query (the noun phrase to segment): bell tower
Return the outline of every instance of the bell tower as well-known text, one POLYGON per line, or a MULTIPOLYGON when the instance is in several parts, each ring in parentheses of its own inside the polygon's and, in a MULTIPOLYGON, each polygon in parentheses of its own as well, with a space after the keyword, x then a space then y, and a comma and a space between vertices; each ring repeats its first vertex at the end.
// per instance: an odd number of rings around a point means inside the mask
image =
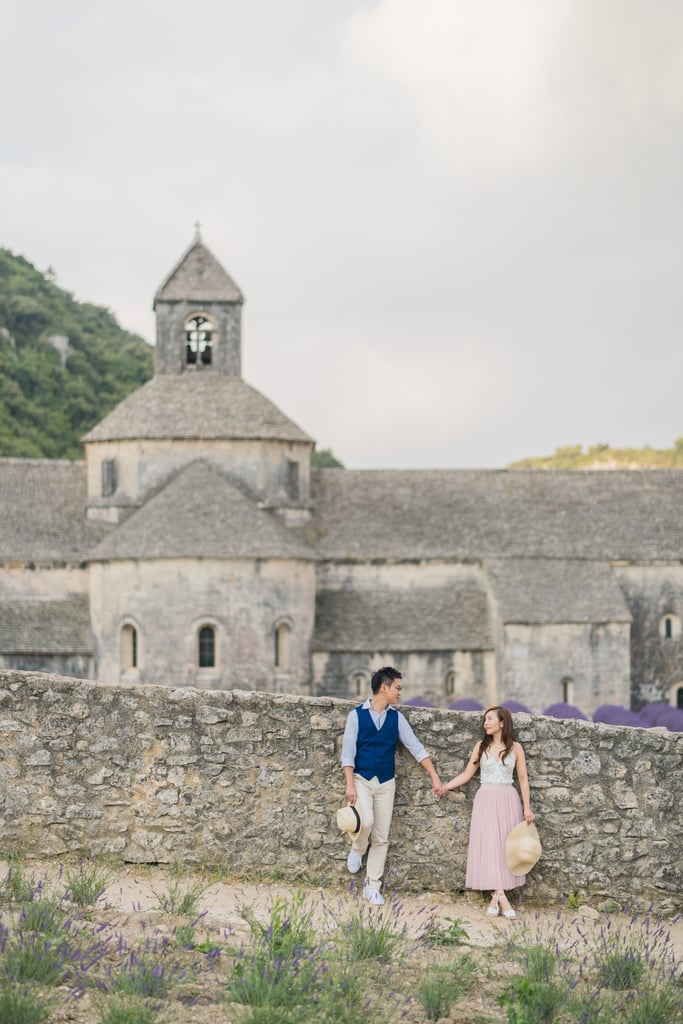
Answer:
POLYGON ((244 298, 239 288, 205 245, 196 224, 196 235, 191 245, 157 291, 153 306, 156 316, 156 376, 212 371, 223 375, 241 377, 241 317, 244 298))

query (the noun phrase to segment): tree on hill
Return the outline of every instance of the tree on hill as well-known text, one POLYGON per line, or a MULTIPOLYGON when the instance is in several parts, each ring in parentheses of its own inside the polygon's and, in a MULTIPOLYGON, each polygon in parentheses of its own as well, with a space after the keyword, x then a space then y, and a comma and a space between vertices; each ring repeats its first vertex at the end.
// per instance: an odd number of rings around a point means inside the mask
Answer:
POLYGON ((343 464, 333 453, 329 448, 320 449, 314 448, 311 453, 311 466, 317 468, 344 468, 343 464))
POLYGON ((53 270, 43 275, 28 260, 0 248, 0 456, 63 458, 81 458, 80 438, 126 396, 147 381, 153 374, 153 349, 144 339, 121 328, 112 312, 95 304, 81 303, 55 283, 53 270), (68 338, 68 346, 60 353, 60 338, 68 338))
POLYGON ((509 469, 604 469, 683 469, 683 437, 679 437, 670 449, 655 449, 647 445, 643 449, 631 448, 610 448, 609 444, 603 443, 588 447, 585 451, 581 445, 557 448, 552 456, 526 458, 510 464, 509 469))

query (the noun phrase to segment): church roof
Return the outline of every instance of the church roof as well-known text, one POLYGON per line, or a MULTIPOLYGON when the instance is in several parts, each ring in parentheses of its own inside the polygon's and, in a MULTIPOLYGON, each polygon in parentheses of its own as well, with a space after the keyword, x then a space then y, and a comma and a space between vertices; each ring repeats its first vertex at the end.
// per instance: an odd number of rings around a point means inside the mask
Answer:
POLYGON ((486 594, 473 583, 430 588, 319 591, 317 596, 313 651, 383 651, 474 650, 491 649, 493 645, 490 628, 486 594))
POLYGON ((93 654, 94 647, 90 624, 88 596, 84 595, 71 595, 61 600, 21 599, 0 599, 0 654, 48 655, 53 654, 93 654))
POLYGON ((486 569, 501 620, 505 623, 533 624, 548 623, 582 623, 631 622, 632 618, 619 585, 609 564, 605 562, 549 559, 511 559, 487 562, 486 569))
POLYGON ((215 466, 198 459, 182 470, 140 509, 132 514, 94 550, 91 557, 93 561, 132 559, 200 558, 213 559, 246 558, 315 559, 314 550, 285 526, 275 513, 261 509, 215 466))
POLYGON ((91 548, 108 530, 107 525, 91 523, 86 519, 87 487, 85 462, 58 460, 0 458, 0 561, 79 563, 85 561, 91 548))
POLYGON ((321 558, 365 560, 383 558, 559 558, 611 560, 677 560, 683 558, 683 472, 674 470, 600 471, 446 470, 382 471, 324 469, 312 471, 313 527, 318 537, 316 548, 321 558))
POLYGON ((154 305, 159 301, 225 301, 242 303, 244 299, 240 289, 197 234, 194 241, 158 289, 155 296, 154 305))
POLYGON ((196 372, 156 376, 126 398, 81 440, 87 442, 132 439, 200 439, 278 440, 313 443, 311 438, 299 427, 285 416, 273 403, 239 377, 227 376, 214 370, 203 369, 196 372))

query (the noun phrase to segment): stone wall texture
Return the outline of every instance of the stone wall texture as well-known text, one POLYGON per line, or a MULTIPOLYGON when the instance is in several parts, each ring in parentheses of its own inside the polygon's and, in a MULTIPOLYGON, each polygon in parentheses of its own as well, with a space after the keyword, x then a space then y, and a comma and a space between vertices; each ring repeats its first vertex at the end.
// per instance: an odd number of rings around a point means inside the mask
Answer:
MULTIPOLYGON (((334 825, 335 810, 343 803, 344 786, 339 757, 345 719, 353 703, 328 697, 310 698, 242 691, 209 691, 159 686, 115 686, 36 673, 0 670, 0 823, 3 852, 20 851, 29 857, 110 854, 125 862, 217 865, 234 874, 264 873, 322 884, 346 880, 347 839, 334 825)), ((572 895, 592 903, 609 896, 623 904, 651 905, 666 912, 683 906, 683 735, 515 714, 517 736, 526 749, 535 812, 545 852, 522 891, 529 902, 556 903, 572 895)), ((432 796, 426 773, 403 751, 397 757, 397 798, 385 884, 452 892, 463 888, 470 809, 478 781, 440 800, 432 796)), ((444 782, 462 769, 480 732, 479 714, 406 707, 404 712, 429 750, 444 782)))

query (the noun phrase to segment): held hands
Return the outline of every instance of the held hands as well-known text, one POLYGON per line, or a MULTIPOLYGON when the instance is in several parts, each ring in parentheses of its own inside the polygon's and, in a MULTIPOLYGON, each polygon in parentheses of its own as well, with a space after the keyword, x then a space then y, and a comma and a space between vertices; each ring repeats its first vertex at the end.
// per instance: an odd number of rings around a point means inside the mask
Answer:
MULTIPOLYGON (((453 790, 459 789, 459 785, 453 785, 455 779, 445 784, 441 784, 438 789, 432 789, 436 796, 442 797, 453 790)), ((464 800, 464 797, 461 793, 458 798, 464 800)))

